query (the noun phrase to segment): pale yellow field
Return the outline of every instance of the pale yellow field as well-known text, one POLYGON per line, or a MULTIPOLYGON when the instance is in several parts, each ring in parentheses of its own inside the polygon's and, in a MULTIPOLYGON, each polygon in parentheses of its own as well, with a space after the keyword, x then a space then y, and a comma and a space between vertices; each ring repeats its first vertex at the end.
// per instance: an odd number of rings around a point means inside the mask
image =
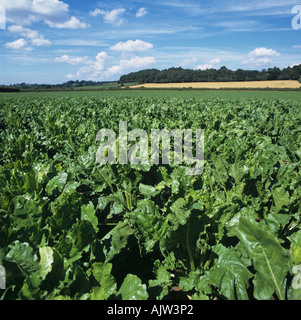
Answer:
POLYGON ((279 80, 275 81, 257 81, 235 82, 205 82, 183 83, 161 83, 163 84, 155 83, 150 83, 138 85, 131 86, 130 88, 142 88, 140 87, 149 88, 181 88, 201 88, 216 89, 231 88, 235 89, 240 88, 255 88, 253 89, 259 88, 263 89, 265 88, 284 89, 288 89, 301 88, 301 84, 297 81, 289 80, 279 80))

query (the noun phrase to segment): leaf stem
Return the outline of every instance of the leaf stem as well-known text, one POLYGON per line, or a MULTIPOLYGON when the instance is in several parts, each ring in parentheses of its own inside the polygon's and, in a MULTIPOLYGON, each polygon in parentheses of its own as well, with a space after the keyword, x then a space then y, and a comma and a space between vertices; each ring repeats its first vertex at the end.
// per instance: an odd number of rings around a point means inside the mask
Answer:
POLYGON ((116 193, 115 192, 112 185, 110 184, 104 175, 99 169, 99 168, 96 167, 96 168, 100 174, 107 184, 111 190, 112 193, 116 193))
POLYGON ((189 257, 190 263, 190 267, 192 271, 196 271, 195 265, 193 257, 189 243, 190 224, 190 221, 188 220, 187 230, 186 239, 186 243, 189 257))

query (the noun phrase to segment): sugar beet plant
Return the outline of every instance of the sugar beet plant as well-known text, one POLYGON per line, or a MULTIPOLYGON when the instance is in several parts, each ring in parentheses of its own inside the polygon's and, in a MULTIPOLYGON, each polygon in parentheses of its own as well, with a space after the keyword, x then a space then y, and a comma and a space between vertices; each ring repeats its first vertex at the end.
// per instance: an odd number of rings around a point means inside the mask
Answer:
POLYGON ((46 299, 119 300, 190 299, 195 300, 218 299, 260 299, 301 299, 300 274, 294 273, 301 264, 301 236, 300 225, 301 203, 301 102, 285 100, 208 100, 157 98, 21 98, 16 97, 3 97, 0 101, 0 265, 6 270, 5 289, 0 291, 0 299, 46 299), (118 134, 118 121, 127 121, 129 130, 140 128, 150 133, 151 129, 205 129, 205 171, 199 176, 185 175, 185 165, 99 165, 95 159, 99 145, 95 136, 101 128, 110 128, 118 134))

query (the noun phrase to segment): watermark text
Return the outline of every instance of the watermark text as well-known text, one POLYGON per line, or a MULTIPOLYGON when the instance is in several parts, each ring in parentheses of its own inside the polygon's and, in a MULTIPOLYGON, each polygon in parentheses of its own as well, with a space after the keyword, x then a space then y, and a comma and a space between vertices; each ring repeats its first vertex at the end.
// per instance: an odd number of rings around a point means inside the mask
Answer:
POLYGON ((298 290, 301 289, 301 265, 297 265, 299 266, 294 266, 292 270, 293 274, 295 275, 292 281, 292 286, 294 290, 298 290))
POLYGON ((97 162, 102 165, 109 164, 116 164, 118 155, 119 164, 127 164, 158 165, 160 162, 160 141, 162 141, 162 149, 161 156, 162 164, 170 165, 172 162, 176 165, 184 164, 191 167, 186 167, 186 175, 198 175, 202 174, 204 167, 204 129, 197 129, 193 139, 193 129, 188 129, 182 130, 178 129, 174 129, 170 131, 166 129, 155 129, 151 130, 150 140, 151 142, 149 146, 149 137, 146 131, 142 129, 134 129, 128 132, 127 121, 119 121, 119 137, 117 138, 115 132, 109 129, 103 129, 98 132, 96 140, 102 143, 97 152, 97 162), (173 151, 170 146, 173 140, 173 151), (193 142, 195 139, 195 148, 193 148, 193 142))
POLYGON ((300 30, 301 28, 301 5, 297 5, 292 8, 292 13, 295 14, 296 14, 292 21, 292 25, 293 29, 298 30, 300 30))
POLYGON ((0 29, 6 29, 6 11, 4 6, 0 5, 0 29))
POLYGON ((6 288, 6 271, 4 267, 0 265, 0 290, 5 290, 6 288))

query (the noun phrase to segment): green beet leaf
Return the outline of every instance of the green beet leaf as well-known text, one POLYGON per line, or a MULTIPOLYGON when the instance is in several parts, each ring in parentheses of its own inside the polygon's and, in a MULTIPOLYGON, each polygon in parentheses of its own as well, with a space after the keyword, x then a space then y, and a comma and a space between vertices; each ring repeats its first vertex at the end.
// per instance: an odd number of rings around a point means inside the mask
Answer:
POLYGON ((249 217, 243 217, 241 216, 237 225, 230 233, 232 235, 236 235, 244 247, 249 257, 252 261, 256 272, 253 282, 254 284, 254 297, 259 300, 266 300, 271 298, 275 292, 277 296, 281 300, 285 298, 285 279, 288 271, 289 259, 284 248, 280 244, 277 238, 264 229, 254 220, 249 217))
POLYGON ((146 300, 148 299, 148 295, 145 284, 142 284, 141 279, 135 275, 131 274, 128 274, 124 280, 118 292, 117 291, 117 296, 121 296, 122 300, 146 300))
POLYGON ((9 247, 10 250, 5 258, 6 261, 12 262, 16 263, 16 264, 21 272, 22 272, 24 276, 28 276, 33 273, 39 270, 39 264, 37 255, 34 252, 31 246, 27 243, 21 243, 20 241, 16 240, 16 241, 12 243, 9 247))
POLYGON ((239 253, 233 248, 226 248, 222 245, 218 245, 215 249, 215 253, 217 253, 219 257, 217 261, 214 266, 214 268, 210 274, 210 283, 218 288, 220 293, 226 297, 231 300, 247 300, 249 299, 247 291, 249 286, 249 280, 253 275, 247 268, 240 257, 239 253))
POLYGON ((112 264, 107 262, 103 263, 94 263, 91 268, 93 276, 100 286, 94 287, 90 298, 92 300, 105 300, 109 298, 110 296, 116 292, 117 285, 113 275, 111 275, 112 268, 112 264))
POLYGON ((94 204, 91 202, 87 205, 82 205, 81 210, 81 220, 85 220, 89 221, 92 225, 96 233, 98 232, 98 220, 95 214, 94 204))
POLYGON ((40 276, 43 281, 43 288, 49 291, 53 289, 58 284, 61 279, 62 281, 65 273, 64 270, 64 264, 63 260, 61 256, 56 249, 49 247, 40 247, 39 249, 41 270, 40 271, 40 276))
POLYGON ((57 195, 62 192, 67 181, 68 175, 66 172, 61 172, 60 174, 53 178, 47 183, 46 188, 46 192, 50 195, 57 195))
POLYGON ((120 222, 118 223, 116 227, 111 230, 102 240, 105 245, 108 246, 107 258, 109 262, 116 254, 120 253, 123 248, 127 245, 128 239, 133 233, 134 235, 135 230, 129 226, 128 221, 124 220, 126 221, 120 222))

